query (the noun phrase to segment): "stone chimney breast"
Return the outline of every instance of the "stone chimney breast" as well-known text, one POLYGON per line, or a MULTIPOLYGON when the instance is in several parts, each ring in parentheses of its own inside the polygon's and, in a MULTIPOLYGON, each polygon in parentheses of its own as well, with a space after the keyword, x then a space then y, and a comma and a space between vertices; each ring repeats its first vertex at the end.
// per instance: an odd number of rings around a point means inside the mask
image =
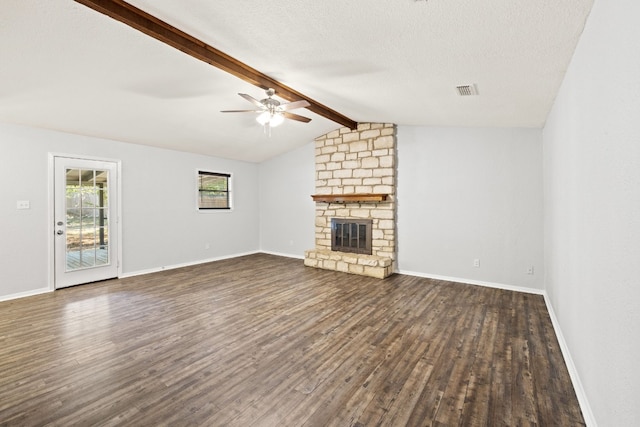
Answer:
POLYGON ((316 139, 316 192, 313 196, 316 201, 316 219, 315 248, 305 251, 305 265, 313 267, 383 278, 395 272, 396 248, 396 128, 395 124, 371 123, 360 123, 356 130, 341 128, 316 139), (332 251, 331 218, 354 219, 371 219, 372 237, 371 255, 332 251))

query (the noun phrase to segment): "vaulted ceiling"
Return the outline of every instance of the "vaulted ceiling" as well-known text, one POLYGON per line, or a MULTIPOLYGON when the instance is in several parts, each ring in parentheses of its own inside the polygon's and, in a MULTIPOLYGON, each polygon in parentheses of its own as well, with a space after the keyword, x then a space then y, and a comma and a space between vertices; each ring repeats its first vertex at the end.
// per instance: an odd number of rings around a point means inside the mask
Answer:
MULTIPOLYGON (((357 122, 384 122, 422 126, 543 127, 594 0, 273 0, 129 0, 131 4, 218 49, 357 122), (478 96, 460 96, 455 88, 460 85, 476 85, 478 96)), ((252 108, 237 92, 263 99, 264 91, 72 0, 1 0, 0 5, 0 122, 17 123, 67 132, 241 160, 259 162, 305 144, 340 125, 305 109, 294 111, 313 120, 308 124, 287 120, 267 136, 252 114, 223 114, 220 110, 252 108)))

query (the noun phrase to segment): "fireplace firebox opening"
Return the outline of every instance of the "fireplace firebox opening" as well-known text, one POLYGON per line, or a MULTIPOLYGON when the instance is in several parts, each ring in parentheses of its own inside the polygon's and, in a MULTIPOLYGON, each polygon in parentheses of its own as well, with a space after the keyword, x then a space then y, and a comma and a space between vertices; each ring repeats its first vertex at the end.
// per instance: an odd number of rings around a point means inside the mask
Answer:
POLYGON ((363 254, 372 255, 372 219, 359 219, 331 218, 331 251, 337 251, 363 254))

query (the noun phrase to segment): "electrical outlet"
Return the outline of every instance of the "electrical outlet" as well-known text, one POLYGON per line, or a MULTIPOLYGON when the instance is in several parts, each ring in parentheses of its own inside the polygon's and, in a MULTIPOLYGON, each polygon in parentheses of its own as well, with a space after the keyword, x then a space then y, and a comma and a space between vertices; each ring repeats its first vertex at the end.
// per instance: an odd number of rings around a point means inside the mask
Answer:
POLYGON ((210 245, 209 243, 205 243, 204 245, 204 249, 210 249, 210 245))
POLYGON ((474 259, 473 262, 473 266, 477 268, 481 267, 480 266, 480 260, 478 259, 474 259))
POLYGON ((30 201, 26 200, 20 200, 22 201, 17 201, 16 208, 16 209, 21 210, 30 209, 30 201))
POLYGON ((534 273, 534 266, 530 266, 527 270, 527 275, 533 275, 534 273))

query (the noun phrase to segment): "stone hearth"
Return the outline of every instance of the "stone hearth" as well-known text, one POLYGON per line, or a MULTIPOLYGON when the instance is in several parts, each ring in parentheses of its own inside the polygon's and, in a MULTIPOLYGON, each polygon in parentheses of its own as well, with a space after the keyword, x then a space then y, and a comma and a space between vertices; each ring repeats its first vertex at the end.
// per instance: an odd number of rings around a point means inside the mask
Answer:
POLYGON ((313 267, 381 278, 391 275, 395 271, 396 249, 396 129, 394 124, 363 123, 355 130, 342 128, 316 139, 316 193, 313 198, 326 201, 316 202, 315 237, 316 248, 305 251, 305 265, 313 267), (331 251, 331 218, 372 219, 372 255, 331 251))

